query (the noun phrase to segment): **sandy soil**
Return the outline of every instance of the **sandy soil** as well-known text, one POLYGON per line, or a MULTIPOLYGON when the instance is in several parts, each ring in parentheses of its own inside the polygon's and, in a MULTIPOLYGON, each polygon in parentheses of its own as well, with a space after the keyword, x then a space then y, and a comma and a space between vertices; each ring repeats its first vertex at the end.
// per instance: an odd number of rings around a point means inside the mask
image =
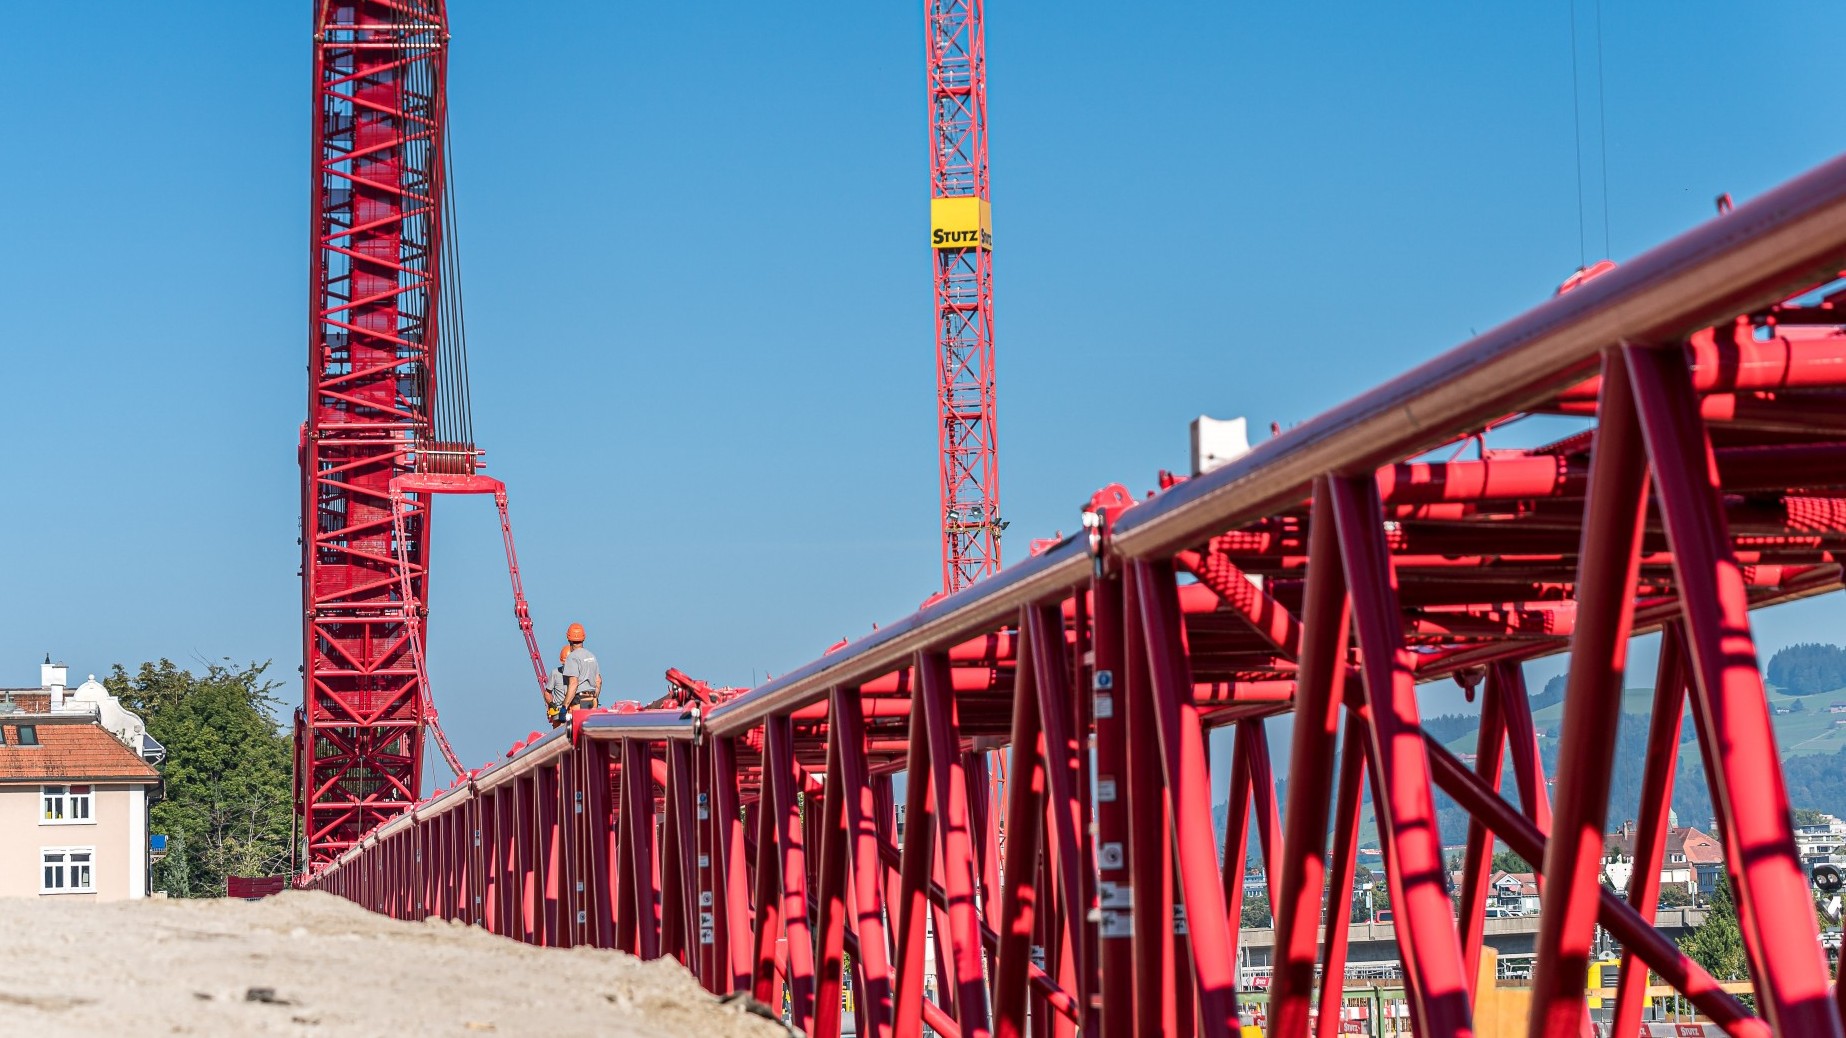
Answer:
POLYGON ((784 1027, 709 996, 676 962, 643 962, 614 951, 538 949, 454 923, 390 921, 325 893, 290 892, 260 902, 155 900, 98 904, 51 898, 0 901, 0 1033, 11 1035, 396 1035, 695 1036, 699 1038, 782 1038, 784 1027))

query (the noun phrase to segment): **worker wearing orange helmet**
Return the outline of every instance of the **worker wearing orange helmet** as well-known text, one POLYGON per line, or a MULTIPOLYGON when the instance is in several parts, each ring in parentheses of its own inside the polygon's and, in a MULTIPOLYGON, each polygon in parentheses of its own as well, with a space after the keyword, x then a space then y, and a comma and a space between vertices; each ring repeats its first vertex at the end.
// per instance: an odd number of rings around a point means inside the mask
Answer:
POLYGON ((558 665, 550 672, 545 691, 546 697, 545 709, 548 720, 553 727, 561 726, 567 714, 565 706, 567 694, 567 680, 564 675, 565 666, 571 647, 567 644, 560 649, 558 657, 558 665))
POLYGON ((567 644, 563 667, 563 675, 566 683, 563 714, 580 709, 594 709, 598 706, 602 685, 602 678, 598 662, 594 654, 584 646, 585 630, 581 623, 572 623, 567 630, 567 644))

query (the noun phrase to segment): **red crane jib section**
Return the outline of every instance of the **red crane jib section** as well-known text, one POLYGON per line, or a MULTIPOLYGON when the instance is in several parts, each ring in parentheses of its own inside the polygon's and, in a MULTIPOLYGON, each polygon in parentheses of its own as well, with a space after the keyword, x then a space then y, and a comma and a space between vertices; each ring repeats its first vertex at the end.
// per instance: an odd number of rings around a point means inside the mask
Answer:
POLYGON ((992 261, 986 98, 986 57, 982 0, 926 0, 926 58, 931 150, 931 231, 937 371, 940 514, 943 592, 955 592, 1000 569, 1000 513, 995 408, 992 261))
POLYGON ((301 442, 304 702, 297 716, 297 795, 311 861, 324 861, 416 799, 422 776, 425 718, 407 616, 424 611, 430 529, 426 498, 410 500, 401 524, 406 543, 394 543, 391 482, 413 470, 416 448, 432 446, 442 222, 442 148, 447 18, 442 0, 326 0, 315 5, 313 150, 308 415, 301 442), (407 601, 398 569, 400 558, 409 565, 407 601))
POLYGON ((373 830, 305 881, 400 918, 449 917, 538 945, 611 947, 682 962, 714 993, 746 991, 814 1038, 838 1038, 847 1009, 865 1036, 1238 1036, 1246 1024, 1289 1038, 1345 1031, 1341 978, 1360 957, 1350 942, 1395 942, 1403 997, 1355 992, 1423 1038, 1473 1036, 1482 1007, 1529 1001, 1531 1034, 1581 1035, 1598 928, 1619 942, 1611 1034, 1637 1035, 1654 976, 1727 1035, 1840 1038, 1846 986, 1831 985, 1752 631, 1751 610, 1846 588, 1846 157, 1613 269, 1591 270, 1539 307, 1224 464, 1140 499, 1113 485, 1082 508, 1083 533, 746 692, 713 688, 673 670, 665 700, 581 713, 373 830), (1754 997, 1746 1004, 1654 924, 1680 752, 1701 756, 1754 997), (1530 987, 1489 997, 1486 943, 1496 840, 1534 864, 1542 888, 1530 987), (1625 687, 1654 683, 1639 804, 1610 805, 1625 687), (1523 664, 1570 653, 1555 767, 1541 754, 1523 664), (1374 816, 1392 919, 1347 928, 1362 822, 1374 816), (1272 919, 1265 998, 1243 997, 1255 936, 1242 926, 1252 836, 1272 919), (1535 447, 1493 450, 1482 437, 1513 419, 1587 413, 1571 434, 1535 447), (1465 695, 1480 704, 1473 761, 1424 731, 1420 712, 1456 710, 1465 695), (1604 836, 1632 810, 1633 872, 1623 896, 1603 887, 1604 836), (1660 632, 1658 669, 1631 674, 1627 641, 1660 632), (1291 713, 1285 785, 1264 723, 1291 713), (1465 847, 1453 900, 1445 844, 1465 847), (1438 810, 1439 789, 1464 816, 1438 810), (1682 716, 1697 736, 1681 750, 1682 716))

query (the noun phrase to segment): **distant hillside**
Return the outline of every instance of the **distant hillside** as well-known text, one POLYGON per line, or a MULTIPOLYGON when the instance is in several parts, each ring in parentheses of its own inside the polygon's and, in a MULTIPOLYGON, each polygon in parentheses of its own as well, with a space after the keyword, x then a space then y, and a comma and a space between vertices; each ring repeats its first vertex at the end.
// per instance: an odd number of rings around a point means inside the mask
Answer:
MULTIPOLYGON (((1830 707, 1846 707, 1846 676, 1830 689, 1801 691, 1785 688, 1775 677, 1807 683, 1829 680, 1826 661, 1837 657, 1846 662, 1846 650, 1835 646, 1792 646, 1771 657, 1768 697, 1792 806, 1846 817, 1846 713, 1832 714, 1830 707)), ((1638 815, 1653 690, 1647 687, 1624 690, 1607 817, 1611 828, 1638 815)), ((1712 825, 1710 797, 1688 709, 1681 726, 1681 745, 1671 804, 1681 824, 1707 829, 1712 825)), ((1529 698, 1547 777, 1555 778, 1558 766, 1558 728, 1562 721, 1565 678, 1558 675, 1529 698)), ((1445 714, 1423 717, 1424 729, 1453 752, 1473 754, 1478 737, 1478 715, 1445 714)), ((1444 845, 1457 846, 1467 838, 1468 815, 1437 790, 1438 825, 1444 845)), ((1376 847, 1379 841, 1370 811, 1368 789, 1360 845, 1376 847)), ((1503 764, 1501 790, 1516 803, 1516 787, 1510 762, 1503 764)), ((1221 804, 1216 814, 1221 835, 1226 811, 1221 804)), ((1278 760, 1279 779, 1286 777, 1286 758, 1278 760)))

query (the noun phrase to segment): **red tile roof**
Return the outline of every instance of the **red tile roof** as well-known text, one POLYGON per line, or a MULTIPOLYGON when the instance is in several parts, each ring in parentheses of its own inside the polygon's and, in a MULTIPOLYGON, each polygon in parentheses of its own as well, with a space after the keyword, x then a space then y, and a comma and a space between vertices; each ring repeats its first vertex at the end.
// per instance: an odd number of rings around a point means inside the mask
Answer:
MULTIPOLYGON (((1716 838, 1693 827, 1669 827, 1663 861, 1663 868, 1671 868, 1675 865, 1698 864, 1718 864, 1724 861, 1723 846, 1716 838), (1673 855, 1683 855, 1684 861, 1674 862, 1673 855)), ((1635 835, 1631 822, 1608 836, 1607 843, 1617 848, 1623 856, 1632 858, 1634 854, 1635 835)))
POLYGON ((72 722, 61 717, 55 721, 43 720, 35 725, 39 746, 19 746, 17 723, 33 719, 0 716, 0 731, 6 743, 0 747, 0 783, 55 781, 119 781, 153 783, 160 780, 157 771, 95 721, 72 722))

